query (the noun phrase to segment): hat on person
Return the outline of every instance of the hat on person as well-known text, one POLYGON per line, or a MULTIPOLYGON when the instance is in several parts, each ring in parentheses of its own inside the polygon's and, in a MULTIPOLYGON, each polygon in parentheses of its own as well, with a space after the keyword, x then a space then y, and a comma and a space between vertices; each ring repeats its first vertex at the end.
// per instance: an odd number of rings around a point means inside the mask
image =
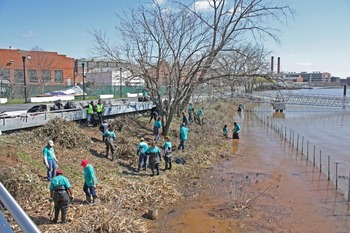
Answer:
POLYGON ((56 175, 58 175, 63 173, 61 169, 59 169, 56 171, 56 175))
POLYGON ((143 136, 141 139, 140 137, 140 141, 144 141, 144 140, 143 136))
POLYGON ((53 147, 54 145, 53 141, 51 140, 49 140, 48 143, 48 145, 53 147))
POLYGON ((82 160, 82 161, 80 165, 81 166, 86 166, 88 164, 88 160, 86 159, 82 160))

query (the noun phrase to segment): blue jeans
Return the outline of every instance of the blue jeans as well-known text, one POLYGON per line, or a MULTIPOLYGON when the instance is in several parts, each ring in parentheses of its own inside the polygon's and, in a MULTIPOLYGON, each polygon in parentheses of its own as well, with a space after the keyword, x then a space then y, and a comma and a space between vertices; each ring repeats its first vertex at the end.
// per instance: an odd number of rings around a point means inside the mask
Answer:
POLYGON ((154 131, 153 129, 155 137, 155 141, 158 142, 160 140, 159 129, 160 128, 154 127, 154 131))
POLYGON ((50 182, 55 175, 56 175, 57 165, 55 160, 47 160, 49 167, 47 170, 47 178, 50 182))
POLYGON ((180 141, 180 145, 179 145, 178 149, 180 149, 184 150, 185 149, 185 145, 184 142, 186 141, 181 139, 180 141))
POLYGON ((137 171, 139 172, 140 171, 142 167, 143 167, 145 170, 148 164, 147 157, 147 155, 143 153, 144 154, 140 154, 139 157, 138 167, 137 171))
POLYGON ((94 197, 95 198, 97 197, 95 187, 93 186, 88 186, 85 181, 83 188, 83 192, 84 191, 87 198, 87 199, 91 197, 90 196, 94 197))

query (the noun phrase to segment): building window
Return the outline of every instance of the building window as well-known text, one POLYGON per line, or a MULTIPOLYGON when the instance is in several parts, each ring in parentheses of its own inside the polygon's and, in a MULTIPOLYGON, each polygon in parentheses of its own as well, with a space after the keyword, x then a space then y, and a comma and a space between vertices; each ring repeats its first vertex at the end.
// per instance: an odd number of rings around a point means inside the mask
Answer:
POLYGON ((42 70, 41 79, 42 83, 50 83, 51 81, 51 75, 50 70, 42 70))
POLYGON ((36 70, 29 70, 28 73, 29 82, 32 83, 38 83, 37 72, 36 70))
POLYGON ((24 74, 22 69, 15 69, 14 72, 14 83, 19 84, 24 84, 24 74))
POLYGON ((0 69, 0 79, 2 80, 6 80, 10 81, 10 70, 8 69, 0 69))
POLYGON ((54 73, 54 82, 57 83, 63 83, 63 71, 61 70, 55 70, 54 73))

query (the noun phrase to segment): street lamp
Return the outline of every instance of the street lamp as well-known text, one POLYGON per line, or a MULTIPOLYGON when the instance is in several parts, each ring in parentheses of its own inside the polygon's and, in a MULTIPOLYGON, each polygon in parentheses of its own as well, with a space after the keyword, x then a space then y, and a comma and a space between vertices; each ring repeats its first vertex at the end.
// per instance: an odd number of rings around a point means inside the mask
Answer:
POLYGON ((85 100, 85 90, 84 75, 84 63, 82 63, 82 72, 83 86, 83 100, 85 100))
POLYGON ((26 56, 22 56, 23 65, 24 81, 24 100, 26 104, 27 102, 27 86, 26 75, 25 62, 26 56))
POLYGON ((120 66, 120 98, 122 98, 122 69, 120 66))

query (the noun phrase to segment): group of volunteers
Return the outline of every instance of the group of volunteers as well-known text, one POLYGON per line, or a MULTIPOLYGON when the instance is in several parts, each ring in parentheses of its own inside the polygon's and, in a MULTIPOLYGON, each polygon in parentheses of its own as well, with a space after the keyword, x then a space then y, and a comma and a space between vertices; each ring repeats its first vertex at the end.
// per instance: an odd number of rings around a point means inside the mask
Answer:
MULTIPOLYGON (((70 201, 74 201, 73 192, 69 180, 63 175, 63 171, 61 169, 57 169, 58 161, 55 155, 53 140, 49 140, 47 144, 43 149, 44 161, 47 168, 47 178, 50 183, 50 201, 54 201, 54 218, 50 221, 53 223, 57 223, 60 210, 61 212, 61 223, 67 223, 67 217, 68 205, 70 201)), ((89 204, 93 204, 98 201, 96 193, 96 185, 98 181, 95 175, 93 166, 87 161, 89 160, 83 159, 80 165, 83 167, 84 175, 84 181, 83 190, 87 199, 83 203, 89 204)))
POLYGON ((95 106, 94 101, 92 101, 88 104, 87 115, 87 124, 88 126, 91 124, 93 126, 101 125, 103 121, 104 105, 101 99, 99 99, 97 104, 95 106))
MULTIPOLYGON (((164 171, 172 169, 172 154, 173 148, 170 137, 166 136, 163 146, 163 151, 155 144, 159 143, 162 126, 162 122, 157 107, 151 109, 151 116, 150 123, 154 118, 153 134, 154 132, 154 140, 148 145, 143 137, 142 137, 137 145, 136 153, 138 157, 138 165, 135 171, 140 173, 141 169, 145 170, 149 167, 151 171, 151 176, 160 175, 160 165, 163 157, 165 164, 164 171)), ((63 171, 58 168, 58 161, 55 155, 54 146, 54 142, 50 139, 43 150, 44 159, 43 161, 47 168, 47 178, 50 183, 50 200, 54 202, 54 217, 51 222, 57 223, 60 210, 61 212, 61 223, 67 222, 67 217, 68 203, 73 200, 73 192, 69 180, 63 175, 63 171)), ((102 140, 106 146, 106 153, 105 157, 108 158, 110 151, 113 162, 115 155, 115 144, 117 136, 112 125, 103 120, 103 111, 104 107, 100 99, 96 107, 92 100, 88 107, 88 124, 94 121, 92 115, 96 113, 98 117, 98 123, 92 124, 100 124, 99 129, 102 133, 102 140)), ((194 121, 201 125, 204 123, 204 108, 200 108, 195 114, 194 105, 190 102, 187 109, 188 117, 185 112, 182 112, 182 121, 179 132, 180 138, 180 142, 177 149, 185 151, 185 143, 188 137, 189 128, 190 122, 194 121)), ((96 185, 98 182, 92 165, 85 158, 79 165, 83 167, 84 175, 84 183, 83 188, 86 198, 84 203, 89 204, 93 204, 98 201, 96 193, 96 185)), ((234 121, 233 135, 233 139, 239 139, 240 126, 234 121)), ((223 130, 224 137, 228 138, 228 128, 226 124, 223 130)), ((243 110, 243 105, 240 105, 241 110, 243 110)))

